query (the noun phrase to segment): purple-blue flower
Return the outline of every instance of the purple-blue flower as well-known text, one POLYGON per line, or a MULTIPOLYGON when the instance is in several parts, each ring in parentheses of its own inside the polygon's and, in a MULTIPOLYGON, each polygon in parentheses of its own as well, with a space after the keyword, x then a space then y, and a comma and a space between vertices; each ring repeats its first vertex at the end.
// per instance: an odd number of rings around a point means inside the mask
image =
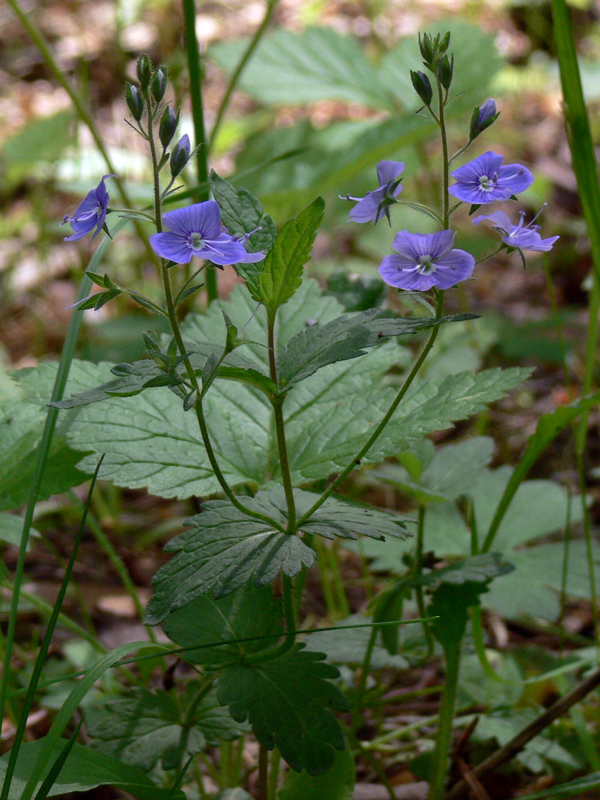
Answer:
POLYGON ((508 246, 524 250, 541 251, 549 251, 559 236, 542 239, 538 231, 541 227, 533 224, 537 216, 528 225, 524 225, 525 213, 521 211, 519 225, 513 225, 507 214, 502 211, 496 211, 489 215, 479 215, 472 220, 475 225, 484 220, 491 220, 494 228, 500 231, 502 241, 508 246))
POLYGON ((389 217, 389 206, 394 203, 394 199, 401 192, 403 188, 400 182, 400 176, 404 170, 404 162, 383 161, 378 164, 377 169, 379 185, 377 189, 367 193, 364 198, 348 197, 346 199, 358 201, 356 206, 349 213, 349 217, 352 221, 362 223, 373 221, 376 224, 383 214, 389 217))
POLYGON ((379 268, 380 275, 387 284, 407 290, 418 291, 426 291, 435 286, 446 289, 470 277, 475 265, 475 258, 465 251, 453 248, 455 234, 450 229, 431 234, 412 234, 405 230, 399 232, 394 239, 393 247, 399 255, 391 255, 384 258, 379 268))
POLYGON ((479 108, 479 112, 477 122, 477 127, 479 131, 483 130, 482 126, 489 121, 492 117, 496 116, 497 112, 495 101, 494 99, 489 99, 479 108))
POLYGON ((211 200, 168 212, 164 214, 163 221, 167 231, 154 234, 150 237, 150 242, 155 252, 162 257, 180 264, 189 263, 194 256, 210 261, 221 266, 231 264, 259 261, 265 257, 263 253, 247 253, 244 244, 245 239, 241 241, 223 230, 220 217, 220 210, 216 201, 211 200))
POLYGON ((528 188, 535 181, 532 173, 522 165, 516 164, 502 166, 503 156, 489 151, 451 173, 457 183, 449 188, 449 193, 463 202, 480 205, 499 200, 504 200, 528 188))
POLYGON ((70 223, 74 233, 69 237, 65 237, 65 241, 75 241, 81 239, 95 228, 94 239, 104 226, 109 200, 109 194, 104 183, 107 178, 117 176, 111 174, 103 176, 97 187, 89 192, 75 211, 73 215, 64 217, 62 224, 70 223))

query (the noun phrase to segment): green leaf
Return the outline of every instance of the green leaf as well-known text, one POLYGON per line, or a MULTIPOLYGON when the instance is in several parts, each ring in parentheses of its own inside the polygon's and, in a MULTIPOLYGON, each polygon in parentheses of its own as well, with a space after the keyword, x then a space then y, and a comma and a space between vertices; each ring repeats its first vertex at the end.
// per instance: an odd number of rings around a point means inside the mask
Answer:
MULTIPOLYGON (((0 540, 18 547, 20 545, 24 522, 24 518, 10 513, 0 513, 0 540)), ((30 536, 39 537, 39 532, 34 528, 30 528, 30 536)))
MULTIPOLYGON (((170 789, 157 787, 143 772, 112 757, 88 747, 75 743, 50 792, 49 797, 72 792, 83 792, 99 786, 111 786, 125 791, 142 800, 184 800, 183 792, 178 791, 172 795, 170 789)), ((21 800, 26 783, 45 744, 45 738, 35 742, 25 743, 21 746, 9 795, 9 800, 21 800)), ((42 774, 39 785, 68 742, 61 738, 52 752, 46 769, 42 774)), ((0 759, 0 780, 5 776, 9 752, 0 759)))
POLYGON ((297 290, 301 283, 303 268, 309 259, 317 232, 323 220, 325 204, 320 197, 300 213, 297 219, 288 221, 280 231, 271 251, 268 255, 258 280, 261 300, 269 308, 274 310, 287 302, 297 290))
MULTIPOLYGON (((0 411, 0 511, 18 507, 27 502, 35 468, 35 452, 41 439, 46 413, 38 404, 19 399, 4 402, 0 411)), ((43 500, 56 493, 62 492, 87 480, 94 470, 93 466, 89 469, 76 466, 82 457, 83 452, 76 452, 67 444, 66 433, 70 427, 70 421, 61 420, 56 428, 45 470, 38 499, 43 500)), ((50 380, 46 382, 43 390, 46 401, 50 394, 54 368, 51 366, 50 380)))
MULTIPOLYGON (((373 107, 394 110, 390 103, 388 88, 379 81, 376 68, 368 61, 356 39, 338 34, 332 28, 309 27, 299 33, 281 30, 263 38, 252 59, 246 66, 240 80, 240 87, 262 102, 269 104, 288 104, 312 103, 322 99, 334 99, 373 107)), ((232 72, 247 44, 245 40, 211 46, 210 54, 222 68, 232 72)))
POLYGON ((459 583, 441 582, 437 586, 427 610, 428 616, 438 617, 430 622, 430 627, 433 634, 443 647, 447 659, 449 659, 449 653, 458 649, 465 633, 469 607, 479 605, 479 595, 487 590, 485 582, 465 582, 459 583))
POLYGON ((53 115, 34 118, 29 121, 4 143, 1 151, 4 179, 7 185, 7 190, 25 177, 33 177, 38 171, 41 177, 44 173, 42 167, 44 162, 54 163, 72 143, 74 130, 74 115, 71 109, 53 115))
POLYGON ((192 720, 187 718, 188 710, 200 688, 198 682, 193 682, 186 687, 186 695, 179 704, 167 691, 159 690, 155 692, 137 688, 131 689, 126 697, 104 703, 102 709, 90 709, 85 719, 89 733, 95 740, 93 746, 97 749, 145 772, 151 771, 160 759, 163 769, 177 769, 190 755, 200 752, 208 745, 218 744, 221 739, 233 739, 241 735, 241 728, 234 723, 225 709, 217 703, 214 692, 202 699, 195 710, 192 720))
MULTIPOLYGON (((117 397, 66 412, 61 422, 68 431, 71 447, 94 451, 80 463, 83 470, 95 469, 98 454, 106 453, 99 477, 130 488, 146 488, 152 493, 167 497, 205 496, 220 490, 203 447, 194 415, 186 414, 169 389, 158 388, 133 398, 117 397)), ((384 415, 397 391, 386 377, 389 370, 409 363, 406 351, 391 340, 363 356, 323 367, 291 388, 285 397, 284 414, 293 481, 297 485, 325 478, 346 466, 384 415)), ((247 484, 254 490, 280 478, 271 404, 263 392, 237 382, 225 382, 217 377, 205 398, 205 415, 216 456, 230 485, 247 484)), ((364 458, 364 463, 376 463, 399 452, 413 440, 436 430, 449 428, 505 394, 528 374, 528 370, 513 369, 458 374, 412 386, 382 436, 364 458)), ((184 326, 184 342, 199 353, 197 367, 206 362, 209 350, 221 353, 226 332, 222 309, 240 331, 245 326, 244 367, 267 375, 266 308, 258 308, 246 288, 236 287, 229 301, 212 303, 205 315, 193 315, 184 326)), ((324 325, 339 316, 342 309, 334 298, 322 295, 314 281, 305 280, 294 296, 277 313, 277 347, 286 348, 293 336, 305 329, 307 320, 315 319, 324 325)), ((112 378, 107 366, 74 362, 67 391, 73 393, 84 392, 112 378)), ((55 366, 46 364, 32 370, 23 370, 14 374, 27 396, 44 404, 55 366)), ((227 363, 236 366, 233 360, 240 348, 227 356, 227 363)))
POLYGON ((189 649, 183 656, 187 662, 201 664, 211 667, 219 667, 240 661, 246 654, 259 652, 269 647, 281 633, 282 606, 280 600, 274 601, 271 589, 267 587, 258 589, 246 583, 231 595, 217 600, 209 597, 201 597, 185 607, 170 614, 163 625, 166 634, 180 646, 189 649), (249 639, 254 641, 237 641, 249 639))
POLYGON ((324 654, 308 652, 297 646, 276 659, 250 666, 242 664, 226 668, 216 681, 217 695, 220 702, 228 705, 233 718, 240 723, 248 719, 259 742, 268 749, 278 747, 283 757, 297 773, 304 769, 311 775, 319 775, 332 767, 335 760, 335 750, 343 750, 345 745, 342 731, 332 711, 348 711, 346 699, 332 682, 340 674, 336 668, 324 662, 324 654))
POLYGON ((407 581, 406 585, 413 586, 426 586, 434 590, 443 585, 461 586, 467 583, 486 584, 494 578, 504 575, 514 570, 514 566, 504 561, 502 556, 497 553, 487 553, 468 557, 458 562, 437 570, 433 570, 407 581))
POLYGON ((470 495, 482 476, 484 470, 493 458, 494 442, 490 437, 476 437, 456 444, 448 445, 437 450, 433 459, 425 468, 417 481, 413 480, 404 466, 387 464, 369 474, 373 478, 413 496, 419 504, 425 504, 457 499, 463 495, 470 495))
POLYGON ((299 774, 292 771, 288 772, 282 786, 277 795, 277 800, 352 800, 354 787, 356 782, 354 761, 349 749, 335 753, 335 760, 331 768, 325 774, 313 776, 305 772, 299 774))
MULTIPOLYGON (((216 599, 230 593, 250 580, 257 586, 269 584, 282 572, 291 577, 299 573, 303 566, 311 567, 315 560, 315 553, 297 536, 287 534, 260 520, 249 517, 226 500, 207 501, 202 513, 190 519, 191 529, 170 542, 165 549, 178 554, 156 574, 153 580, 154 593, 148 605, 145 618, 146 624, 156 624, 172 611, 187 605, 199 596, 211 592, 216 599)), ((261 492, 254 499, 244 497, 242 501, 248 509, 271 515, 285 529, 287 521, 267 492, 261 492)))
MULTIPOLYGON (((387 536, 405 538, 407 534, 405 522, 396 515, 378 509, 351 504, 329 497, 322 506, 314 512, 306 522, 302 524, 302 532, 319 535, 329 539, 336 537, 347 539, 356 539, 358 534, 381 540, 387 536)), ((299 516, 303 515, 319 497, 315 494, 295 490, 294 495, 299 516)))
POLYGON ((111 372, 119 377, 86 391, 74 395, 58 402, 49 404, 52 408, 67 409, 102 401, 114 396, 126 397, 136 395, 143 391, 146 383, 153 378, 160 377, 164 374, 153 360, 147 359, 129 364, 118 364, 111 368, 111 372))
POLYGON ((382 343, 395 336, 411 334, 450 321, 463 321, 466 315, 460 315, 438 319, 428 318, 401 318, 381 317, 379 312, 373 309, 354 315, 343 315, 323 325, 318 321, 296 334, 285 347, 278 350, 277 354, 278 376, 280 387, 287 389, 313 374, 322 367, 364 355, 367 349, 382 343))
MULTIPOLYGON (((325 653, 329 662, 336 664, 358 665, 363 662, 371 635, 371 628, 367 627, 355 628, 347 628, 354 624, 369 623, 369 618, 356 614, 347 618, 336 625, 335 630, 311 632, 306 641, 306 649, 312 651, 319 651, 325 653)), ((392 668, 397 669, 407 669, 408 663, 405 658, 399 655, 391 655, 381 646, 375 645, 372 650, 370 663, 372 669, 392 668)))
POLYGON ((350 276, 345 269, 335 269, 327 279, 327 293, 335 297, 348 312, 354 312, 365 311, 382 305, 386 296, 386 286, 378 277, 370 276, 350 276))
MULTIPOLYGON (((274 223, 270 216, 265 214, 261 202, 245 188, 237 187, 222 178, 213 170, 210 176, 210 183, 214 196, 220 207, 222 221, 231 233, 241 238, 255 231, 245 245, 248 252, 268 252, 272 247, 277 235, 274 223)), ((244 278, 252 296, 257 302, 261 300, 259 281, 259 276, 263 268, 261 263, 236 264, 236 269, 244 278)))

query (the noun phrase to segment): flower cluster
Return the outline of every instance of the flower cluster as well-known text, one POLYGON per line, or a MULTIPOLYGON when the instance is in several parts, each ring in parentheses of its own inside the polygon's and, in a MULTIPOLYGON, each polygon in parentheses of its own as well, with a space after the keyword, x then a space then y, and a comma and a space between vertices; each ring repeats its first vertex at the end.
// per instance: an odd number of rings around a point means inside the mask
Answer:
MULTIPOLYGON (((398 255, 391 255, 384 258, 379 268, 380 275, 388 285, 411 291, 426 291, 435 287, 445 289, 471 277, 475 264, 474 257, 465 251, 453 248, 454 234, 450 229, 433 234, 414 234, 404 229, 397 234, 392 245, 398 255)), ((475 207, 512 198, 532 185, 534 177, 528 169, 519 164, 503 165, 503 156, 489 151, 451 173, 456 182, 447 189, 450 195, 475 207)), ((357 201, 357 205, 349 212, 349 218, 356 222, 376 222, 385 214, 389 221, 389 207, 394 204, 401 189, 399 178, 404 169, 404 163, 384 161, 376 167, 380 186, 362 198, 348 197, 344 199, 357 201)), ((542 239, 533 221, 525 226, 523 211, 519 225, 514 225, 502 210, 491 214, 476 216, 473 221, 475 225, 488 219, 499 232, 504 246, 521 250, 549 251, 559 236, 542 239)), ((480 107, 475 108, 471 122, 470 142, 498 118, 495 101, 490 99, 480 107)))

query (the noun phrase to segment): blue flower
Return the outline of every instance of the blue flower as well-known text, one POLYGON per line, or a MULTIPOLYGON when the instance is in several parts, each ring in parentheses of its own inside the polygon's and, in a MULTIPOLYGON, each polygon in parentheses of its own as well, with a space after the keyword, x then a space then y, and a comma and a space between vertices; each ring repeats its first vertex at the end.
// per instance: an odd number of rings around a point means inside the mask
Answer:
POLYGON ((449 193, 463 202, 480 205, 499 200, 506 200, 514 194, 525 190, 533 183, 534 177, 528 169, 518 164, 514 164, 502 166, 503 156, 489 151, 451 173, 457 183, 449 188, 449 193))
POLYGON ((475 265, 475 258, 465 251, 453 248, 455 234, 450 229, 432 234, 412 234, 405 230, 398 232, 392 245, 399 255, 391 255, 384 258, 379 268, 380 275, 387 284, 407 290, 418 291, 426 291, 435 286, 446 289, 470 277, 475 265))
POLYGON ((155 252, 162 257, 180 264, 189 263, 194 256, 210 261, 220 266, 263 260, 264 253, 247 253, 244 246, 245 239, 241 241, 223 230, 220 217, 220 210, 216 201, 210 200, 165 213, 162 219, 167 231, 154 234, 150 237, 150 242, 155 252))
POLYGON ((368 192, 364 198, 347 197, 348 200, 358 201, 356 206, 349 213, 349 217, 352 221, 363 223, 372 221, 376 224, 383 214, 389 218, 389 206, 395 202, 395 198, 401 192, 403 188, 400 182, 400 176, 404 170, 404 162, 382 161, 377 165, 377 173, 380 186, 375 190, 368 192))
POLYGON ((488 123, 491 118, 497 116, 497 111, 495 101, 494 99, 489 99, 479 108, 479 112, 477 122, 477 127, 479 131, 483 130, 483 126, 488 127, 484 123, 488 123))
POLYGON ((75 241, 82 238, 96 228, 93 238, 97 236, 104 225, 109 201, 109 194, 103 182, 108 178, 117 175, 104 175, 97 187, 89 192, 72 216, 64 216, 62 224, 70 223, 74 233, 69 237, 65 237, 65 241, 75 241))
POLYGON ((484 220, 489 220, 493 223, 493 227, 501 232, 501 239, 508 246, 524 250, 541 251, 549 251, 559 236, 542 239, 538 231, 541 227, 533 224, 539 213, 528 225, 524 225, 525 212, 519 212, 521 217, 518 225, 512 225, 510 218, 502 211, 496 211, 489 215, 479 215, 472 220, 475 225, 484 220))

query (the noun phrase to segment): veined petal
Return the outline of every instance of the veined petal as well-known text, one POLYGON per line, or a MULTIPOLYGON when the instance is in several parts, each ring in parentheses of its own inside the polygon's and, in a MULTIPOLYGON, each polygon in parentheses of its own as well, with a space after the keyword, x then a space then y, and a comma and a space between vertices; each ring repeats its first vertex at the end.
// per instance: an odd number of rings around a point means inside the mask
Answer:
POLYGON ((205 240, 203 249, 199 252, 195 252, 195 255, 211 261, 216 264, 223 266, 239 263, 244 263, 244 258, 248 255, 244 247, 240 242, 235 240, 228 234, 222 234, 214 240, 205 240))
POLYGON ((431 234, 413 234, 405 230, 399 232, 396 236, 392 246, 398 253, 407 257, 418 263, 423 256, 429 256, 434 259, 451 248, 454 241, 454 233, 449 230, 439 232, 431 234))
POLYGON ((481 205, 508 199, 513 192, 511 187, 503 187, 496 184, 492 189, 484 190, 477 184, 473 183, 469 184, 463 183, 457 183, 447 189, 451 195, 466 203, 481 205))
POLYGON ((511 194, 516 194, 528 188, 534 181, 534 176, 528 169, 518 164, 502 166, 498 171, 498 177, 497 186, 510 189, 511 194))
POLYGON ((436 285, 443 289, 449 288, 459 282, 471 277, 475 264, 475 258, 469 253, 459 249, 453 249, 440 256, 435 262, 435 272, 433 273, 437 279, 436 285))
POLYGON ((155 252, 161 257, 182 264, 190 262, 194 254, 187 237, 178 233, 168 232, 163 232, 150 235, 150 243, 155 252))
POLYGON ((467 183, 474 182, 478 184, 481 176, 486 175, 491 178, 501 167, 503 159, 501 155, 489 151, 451 173, 452 177, 460 183, 467 183))
POLYGON ((397 180, 404 170, 405 166, 403 162, 391 161, 382 161, 377 166, 377 172, 379 184, 380 187, 385 186, 394 182, 397 180))
POLYGON ((193 233, 200 234, 203 239, 216 239, 221 231, 220 209, 216 201, 210 200, 164 213, 163 221, 166 228, 174 233, 188 236, 193 233))

